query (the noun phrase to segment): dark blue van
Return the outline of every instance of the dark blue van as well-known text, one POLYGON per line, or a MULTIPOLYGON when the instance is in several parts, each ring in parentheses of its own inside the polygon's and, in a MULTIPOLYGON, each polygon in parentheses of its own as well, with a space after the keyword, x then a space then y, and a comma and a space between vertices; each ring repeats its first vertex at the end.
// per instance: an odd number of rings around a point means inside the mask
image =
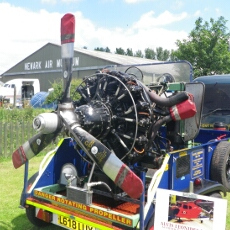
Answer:
POLYGON ((224 75, 220 75, 202 76, 195 79, 194 82, 203 82, 205 86, 205 90, 203 108, 201 126, 203 128, 213 128, 218 130, 222 130, 226 129, 229 130, 230 126, 230 74, 226 74, 224 75))

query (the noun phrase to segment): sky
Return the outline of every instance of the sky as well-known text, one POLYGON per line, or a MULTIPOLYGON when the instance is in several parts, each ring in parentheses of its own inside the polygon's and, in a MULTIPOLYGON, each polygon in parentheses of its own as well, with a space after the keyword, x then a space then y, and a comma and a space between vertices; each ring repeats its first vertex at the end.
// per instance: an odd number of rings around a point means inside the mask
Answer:
POLYGON ((0 1, 0 75, 37 50, 49 42, 57 44, 60 44, 60 26, 61 18, 67 13, 72 13, 75 17, 75 47, 80 48, 87 47, 88 50, 93 50, 97 47, 108 47, 113 54, 116 49, 121 47, 126 51, 128 47, 134 52, 141 49, 143 53, 146 48, 156 49, 156 47, 161 47, 169 50, 178 48, 174 42, 188 38, 189 33, 195 28, 195 21, 200 17, 205 21, 209 22, 212 17, 216 21, 221 15, 228 21, 226 25, 230 31, 229 0, 125 0, 20 0, 0 1))

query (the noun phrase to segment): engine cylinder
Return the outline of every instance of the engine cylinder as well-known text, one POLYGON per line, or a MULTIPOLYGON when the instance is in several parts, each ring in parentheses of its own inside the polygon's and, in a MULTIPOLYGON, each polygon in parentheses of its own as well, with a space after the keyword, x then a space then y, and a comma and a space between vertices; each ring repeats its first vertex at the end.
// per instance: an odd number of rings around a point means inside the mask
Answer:
POLYGON ((54 132, 58 129, 59 125, 59 121, 58 116, 56 113, 43 113, 34 118, 33 123, 33 128, 38 131, 44 134, 49 134, 54 132))

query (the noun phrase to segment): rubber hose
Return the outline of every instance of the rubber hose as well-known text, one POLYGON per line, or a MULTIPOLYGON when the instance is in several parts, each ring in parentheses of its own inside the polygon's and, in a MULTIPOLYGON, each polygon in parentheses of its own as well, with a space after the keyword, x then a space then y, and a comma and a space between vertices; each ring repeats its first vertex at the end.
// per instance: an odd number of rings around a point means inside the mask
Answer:
POLYGON ((152 143, 154 140, 158 131, 164 123, 166 123, 172 120, 171 116, 169 115, 167 116, 166 116, 161 119, 160 119, 153 124, 152 125, 150 129, 150 135, 148 137, 149 141, 146 147, 144 148, 147 149, 152 145, 152 143))
POLYGON ((170 97, 166 98, 159 96, 154 92, 146 86, 143 84, 144 89, 145 89, 149 96, 151 101, 155 103, 160 106, 164 106, 169 107, 173 106, 188 99, 189 97, 188 93, 184 91, 170 97))

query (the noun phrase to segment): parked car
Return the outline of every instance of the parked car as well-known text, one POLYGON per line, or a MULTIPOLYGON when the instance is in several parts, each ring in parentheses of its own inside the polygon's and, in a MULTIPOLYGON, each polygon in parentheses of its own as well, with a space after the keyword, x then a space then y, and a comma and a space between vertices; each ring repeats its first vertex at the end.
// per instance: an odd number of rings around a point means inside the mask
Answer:
POLYGON ((201 124, 202 129, 203 128, 208 128, 220 130, 229 130, 230 126, 230 74, 225 74, 227 75, 221 75, 203 76, 199 77, 194 80, 194 82, 203 82, 205 86, 205 88, 203 108, 201 124))

